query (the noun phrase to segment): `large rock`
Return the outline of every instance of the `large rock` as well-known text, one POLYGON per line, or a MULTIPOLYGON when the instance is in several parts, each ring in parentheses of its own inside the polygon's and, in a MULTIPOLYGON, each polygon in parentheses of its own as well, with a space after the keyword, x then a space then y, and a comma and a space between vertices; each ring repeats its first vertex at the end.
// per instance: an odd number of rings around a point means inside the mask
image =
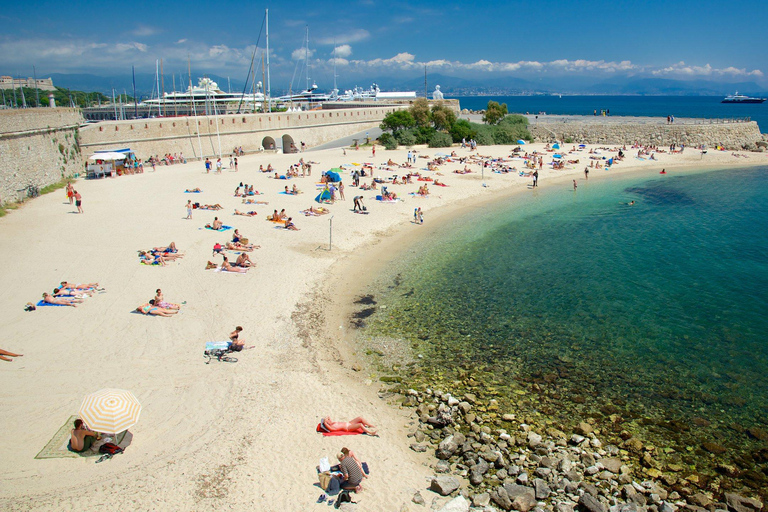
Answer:
POLYGON ((535 492, 535 498, 538 500, 544 500, 550 495, 551 491, 545 480, 538 478, 533 481, 535 492))
POLYGON ((619 458, 614 457, 610 458, 605 458, 600 461, 605 469, 610 472, 615 474, 619 474, 621 469, 622 462, 619 458))
POLYGON ((725 493, 725 498, 729 511, 734 512, 759 512, 763 507, 763 503, 758 500, 744 497, 734 493, 725 493))
POLYGON ((440 508, 438 512, 468 512, 470 507, 470 503, 462 496, 460 495, 450 501, 444 506, 440 508))
POLYGON ((506 483, 503 487, 512 502, 512 509, 522 512, 527 512, 536 505, 536 501, 535 492, 533 488, 510 483, 506 483))
POLYGON ((491 498, 489 493, 485 492, 480 494, 474 495, 471 500, 473 506, 482 508, 487 507, 490 503, 491 498))
POLYGON ((470 482, 474 485, 478 485, 483 482, 484 476, 489 471, 490 467, 488 463, 484 460, 480 459, 477 464, 473 465, 470 469, 470 482))
POLYGON ((492 491, 490 495, 491 499, 495 503, 502 509, 506 511, 512 510, 512 501, 504 487, 501 486, 496 488, 492 491))
POLYGON ((534 432, 529 432, 527 436, 527 442, 528 446, 532 449, 541 444, 542 440, 542 436, 534 432))
POLYGON ((589 493, 584 493, 579 499, 578 504, 583 511, 590 512, 606 512, 605 506, 589 493))
POLYGON ((459 480, 453 476, 441 475, 440 476, 434 477, 431 482, 430 489, 431 490, 443 496, 449 495, 458 489, 461 485, 459 480))
POLYGON ((437 459, 447 460, 456 453, 466 440, 465 435, 458 433, 445 438, 439 445, 436 453, 437 459))
POLYGON ((576 428, 575 427, 575 432, 580 435, 585 436, 586 436, 593 432, 593 427, 588 423, 584 422, 580 422, 576 428))

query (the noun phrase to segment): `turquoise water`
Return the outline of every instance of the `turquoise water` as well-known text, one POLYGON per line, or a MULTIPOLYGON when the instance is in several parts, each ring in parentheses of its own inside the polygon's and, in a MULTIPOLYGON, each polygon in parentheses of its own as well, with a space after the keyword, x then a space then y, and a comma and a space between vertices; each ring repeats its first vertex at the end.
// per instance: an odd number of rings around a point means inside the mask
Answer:
POLYGON ((619 414, 626 420, 615 428, 635 430, 656 442, 694 455, 705 440, 727 446, 730 455, 753 447, 745 429, 768 424, 768 167, 643 178, 621 178, 580 183, 575 193, 569 183, 517 197, 448 226, 387 275, 375 295, 380 309, 370 320, 366 334, 404 337, 424 359, 412 373, 416 379, 459 386, 469 378, 492 380, 495 398, 507 396, 509 404, 568 423, 579 415, 619 414))

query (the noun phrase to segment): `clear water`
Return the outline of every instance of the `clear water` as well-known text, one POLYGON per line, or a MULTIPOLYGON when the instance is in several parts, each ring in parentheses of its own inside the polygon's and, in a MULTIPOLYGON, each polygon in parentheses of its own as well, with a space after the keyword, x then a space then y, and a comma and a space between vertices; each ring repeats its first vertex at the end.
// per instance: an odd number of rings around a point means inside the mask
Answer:
POLYGON ((375 295, 379 308, 368 324, 366 334, 405 338, 423 358, 412 379, 461 387, 468 376, 491 381, 495 397, 564 422, 596 413, 622 415, 626 421, 616 428, 640 431, 645 438, 688 455, 688 464, 709 464, 711 458, 699 448, 707 441, 727 446, 729 457, 755 448, 745 429, 768 426, 768 167, 643 179, 620 177, 590 182, 580 181, 576 193, 569 184, 511 199, 448 226, 385 276, 375 295))
POLYGON ((559 115, 592 115, 594 111, 609 110, 612 116, 647 116, 665 118, 670 115, 680 118, 750 118, 758 123, 762 133, 768 132, 768 102, 761 104, 721 104, 723 97, 701 96, 565 96, 561 98, 557 96, 467 96, 451 98, 459 100, 462 109, 478 110, 485 109, 489 100, 507 104, 510 113, 537 113, 542 112, 559 115))

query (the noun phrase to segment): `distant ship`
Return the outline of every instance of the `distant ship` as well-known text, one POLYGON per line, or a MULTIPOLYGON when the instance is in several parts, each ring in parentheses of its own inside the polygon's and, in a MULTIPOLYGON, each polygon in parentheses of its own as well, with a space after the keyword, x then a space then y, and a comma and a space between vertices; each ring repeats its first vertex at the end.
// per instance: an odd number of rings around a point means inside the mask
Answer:
POLYGON ((730 95, 723 99, 720 103, 744 103, 757 104, 765 102, 767 98, 756 98, 750 97, 743 95, 739 95, 737 91, 734 95, 730 95))

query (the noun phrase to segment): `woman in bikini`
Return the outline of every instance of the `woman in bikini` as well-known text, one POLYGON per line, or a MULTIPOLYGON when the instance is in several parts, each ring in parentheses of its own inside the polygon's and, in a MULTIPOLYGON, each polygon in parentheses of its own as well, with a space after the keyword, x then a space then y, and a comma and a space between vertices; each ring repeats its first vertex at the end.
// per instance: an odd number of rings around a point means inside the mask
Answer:
POLYGON ((228 262, 228 259, 224 255, 224 260, 220 267, 223 271, 239 273, 244 273, 248 271, 248 268, 237 267, 232 265, 228 262))
POLYGON ((240 340, 239 335, 243 329, 241 326, 237 326, 234 331, 230 335, 230 339, 231 341, 229 346, 230 350, 239 352, 245 349, 250 349, 255 348, 255 346, 245 347, 244 344, 244 340, 240 340))
POLYGON ((361 430, 365 433, 371 435, 377 435, 376 430, 372 430, 376 427, 363 418, 359 417, 353 419, 348 422, 333 421, 329 416, 321 419, 321 427, 325 427, 329 432, 338 431, 342 431, 351 432, 361 430))
POLYGON ((178 310, 167 309, 156 305, 154 299, 143 305, 138 307, 135 311, 142 313, 146 315, 161 316, 167 317, 178 313, 178 310))

